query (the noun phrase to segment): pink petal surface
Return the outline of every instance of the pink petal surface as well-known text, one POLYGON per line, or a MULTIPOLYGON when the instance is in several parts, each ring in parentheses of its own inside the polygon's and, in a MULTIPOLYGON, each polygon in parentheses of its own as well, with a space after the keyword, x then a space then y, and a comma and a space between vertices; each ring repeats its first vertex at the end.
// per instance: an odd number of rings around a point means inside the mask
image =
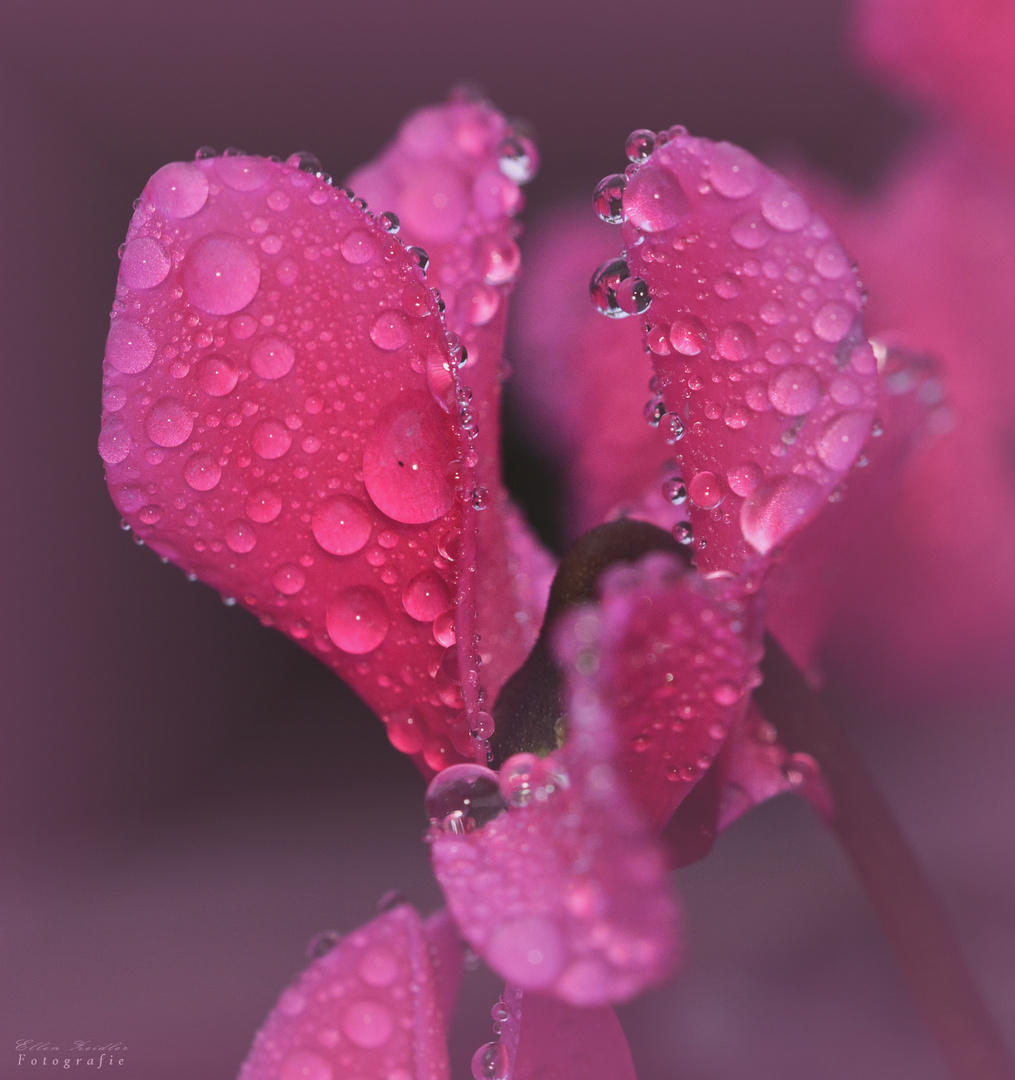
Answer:
MULTIPOLYGON (((702 569, 738 569, 751 552, 769 553, 816 514, 857 457, 870 429, 876 403, 876 365, 860 321, 861 291, 850 261, 828 226, 784 180, 737 146, 693 138, 674 128, 641 164, 630 170, 623 196, 629 289, 639 278, 646 282, 652 305, 644 320, 658 380, 660 429, 669 436, 689 494, 690 517, 702 569)), ((624 307, 623 284, 613 310, 624 307)))
POLYGON ((444 1019, 446 1031, 450 1028, 453 1019, 463 972, 465 949, 453 920, 444 908, 425 919, 424 931, 429 947, 431 964, 435 979, 437 1001, 444 1019))
POLYGON ((581 671, 598 653, 603 620, 591 606, 564 620, 557 641, 568 676, 567 743, 542 761, 530 755, 514 755, 501 768, 500 785, 512 805, 481 827, 465 832, 442 831, 439 821, 431 841, 435 872, 464 937, 494 970, 522 989, 539 991, 575 1005, 589 1006, 627 999, 668 974, 676 959, 676 907, 667 885, 664 861, 646 820, 631 798, 616 761, 620 750, 610 707, 600 699, 581 671), (517 797, 523 775, 525 798, 517 797))
POLYGON ((460 581, 455 556, 468 521, 456 486, 470 487, 443 324, 420 268, 400 244, 345 195, 289 163, 236 155, 168 165, 150 179, 127 232, 106 355, 103 425, 99 443, 113 500, 140 540, 288 634, 345 678, 386 721, 392 742, 434 770, 457 757, 445 734, 462 705, 454 640, 454 608, 460 581))
POLYGON ((760 681, 761 629, 756 592, 757 584, 726 575, 708 578, 689 571, 680 560, 657 554, 636 565, 613 568, 600 583, 602 630, 594 663, 586 663, 588 687, 611 712, 619 741, 618 765, 631 794, 648 818, 661 827, 714 761, 727 736, 746 708, 752 687, 760 681))
POLYGON ((1015 7, 996 0, 964 0, 960 3, 943 0, 865 0, 856 6, 855 31, 861 56, 905 93, 943 109, 1008 156, 1015 152, 1015 84, 1011 69, 1015 45, 1015 7))
POLYGON ((576 1076, 586 1080, 635 1080, 634 1067, 627 1041, 615 1012, 610 1006, 577 1008, 554 999, 508 986, 497 1009, 504 1014, 499 1043, 493 1043, 482 1049, 490 1060, 506 1060, 509 1071, 503 1080, 573 1080, 576 1076))
POLYGON ((252 1049, 239 1074, 239 1080, 344 1080, 355 1077, 365 1080, 447 1080, 449 1069, 443 1016, 425 927, 415 910, 405 904, 386 913, 342 940, 330 951, 312 963, 282 995, 257 1036, 252 1049))
POLYGON ((395 141, 371 164, 352 174, 348 184, 378 210, 393 210, 400 219, 404 242, 423 247, 429 256, 428 282, 439 289, 446 308, 446 324, 468 354, 460 375, 470 395, 461 405, 461 418, 477 460, 474 472, 478 506, 476 550, 465 557, 475 563, 476 631, 479 635, 483 686, 491 702, 505 680, 523 662, 535 639, 548 585, 547 566, 535 580, 521 570, 539 548, 517 516, 508 522, 509 502, 500 477, 500 387, 505 375, 503 352, 508 299, 520 266, 515 217, 524 204, 519 186, 533 177, 538 165, 534 145, 513 130, 502 115, 486 103, 457 92, 447 105, 420 110, 405 121, 395 141))

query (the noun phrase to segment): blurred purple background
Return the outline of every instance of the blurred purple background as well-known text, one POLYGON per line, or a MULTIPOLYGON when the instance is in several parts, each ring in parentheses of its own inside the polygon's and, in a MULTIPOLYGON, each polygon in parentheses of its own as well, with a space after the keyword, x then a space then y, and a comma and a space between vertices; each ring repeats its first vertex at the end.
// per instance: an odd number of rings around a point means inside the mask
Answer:
MULTIPOLYGON (((464 80, 479 83, 500 107, 534 124, 545 164, 528 195, 534 213, 621 166, 627 131, 684 122, 693 132, 739 141, 760 154, 793 150, 859 187, 873 182, 912 122, 852 72, 845 51, 846 4, 809 0, 519 1, 512 4, 199 0, 6 0, 0 12, 0 302, 4 367, 1 564, 8 574, 2 640, 0 1078, 35 1075, 15 1066, 14 1039, 127 1043, 122 1080, 231 1078, 253 1034, 317 931, 367 922, 383 892, 396 887, 426 910, 439 903, 422 843, 421 781, 356 699, 299 649, 132 544, 106 494, 97 452, 100 365, 121 242, 135 197, 155 168, 207 144, 272 154, 311 149, 338 179, 380 150, 405 114, 464 80)), ((781 802, 765 808, 724 837, 711 859, 681 875, 689 930, 689 966, 678 982, 622 1010, 642 1080, 937 1079, 944 1075, 841 857, 803 807, 781 802)), ((1015 732, 1007 715, 853 716, 854 734, 942 889, 996 1014, 1015 1042, 1015 876, 1013 850, 1015 732)), ((478 973, 456 1037, 455 1076, 465 1080, 471 1049, 487 1039, 496 982, 478 973)), ((547 482, 524 454, 512 470, 538 510, 547 482)))

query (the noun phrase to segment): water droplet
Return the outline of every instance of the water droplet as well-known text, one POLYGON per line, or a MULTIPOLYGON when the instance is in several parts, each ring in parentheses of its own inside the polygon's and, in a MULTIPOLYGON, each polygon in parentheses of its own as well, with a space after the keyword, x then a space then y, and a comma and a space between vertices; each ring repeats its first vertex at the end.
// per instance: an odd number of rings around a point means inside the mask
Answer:
POLYGON ((98 441, 98 451, 103 460, 108 464, 116 464, 124 460, 130 452, 132 441, 126 425, 119 418, 114 417, 106 419, 102 427, 98 441))
POLYGON ((745 539, 760 553, 766 554, 808 519, 823 502, 823 491, 816 482, 806 477, 791 475, 760 485, 743 504, 740 515, 741 529, 745 539))
POLYGON ((124 320, 114 319, 111 324, 105 351, 105 360, 115 369, 125 374, 135 374, 145 370, 153 361, 156 350, 156 343, 147 331, 137 323, 124 320))
POLYGON ((748 461, 732 468, 727 474, 727 482, 731 491, 738 496, 746 498, 754 492, 763 479, 763 472, 759 465, 748 461))
POLYGON ((723 299, 734 299, 741 295, 742 290, 739 280, 733 275, 725 274, 719 276, 713 284, 713 289, 717 296, 723 299))
POLYGON ((130 288, 148 290, 160 284, 168 277, 172 264, 170 255, 159 241, 150 237, 137 237, 127 243, 123 251, 119 276, 119 280, 130 288))
POLYGON ((664 400, 660 397, 653 397, 647 401, 643 409, 643 415, 650 426, 655 427, 659 426, 664 416, 667 415, 664 400))
POLYGON ((822 306, 814 317, 812 324, 813 331, 821 340, 831 343, 837 343, 846 337, 856 317, 856 310, 841 302, 829 302, 822 306))
POLYGON ((781 369, 768 383, 768 397, 772 405, 781 413, 788 416, 801 416, 811 411, 820 400, 820 383, 812 369, 800 366, 792 366, 781 369))
POLYGON ((310 1051, 299 1050, 286 1057, 281 1066, 279 1073, 279 1080, 334 1080, 333 1070, 327 1060, 319 1055, 310 1051))
POLYGON ((456 457, 453 438, 447 418, 428 394, 410 392, 382 411, 364 449, 363 474, 368 494, 381 512, 396 521, 412 524, 422 524, 443 516, 454 503, 454 490, 446 475, 447 464, 456 457))
POLYGON ((290 448, 292 441, 292 435, 283 423, 275 419, 266 419, 255 427, 251 435, 251 447, 258 456, 266 460, 272 460, 282 457, 290 448))
POLYGON ((671 412, 667 412, 660 422, 660 428, 664 435, 665 442, 669 445, 674 445, 683 438, 685 431, 685 426, 678 414, 671 412))
POLYGON ((671 327, 670 334, 670 340, 675 352, 685 356, 697 356, 707 344, 707 334, 704 326, 694 315, 675 320, 671 327))
POLYGON ((730 231, 731 238, 737 245, 747 250, 758 250, 769 242, 773 234, 769 225, 758 215, 752 212, 739 217, 731 226, 730 231))
POLYGON ((394 1030, 394 1019, 389 1009, 379 1002, 364 999, 345 1006, 340 1023, 342 1031, 351 1042, 364 1049, 375 1049, 385 1045, 389 1040, 394 1030))
POLYGON ((505 1045, 499 1042, 490 1042, 480 1047, 473 1056, 471 1064, 471 1069, 474 1080, 506 1080, 510 1072, 510 1055, 505 1045))
POLYGON ((279 592, 285 595, 295 595, 302 590, 306 582, 306 576, 303 570, 296 563, 283 563, 272 573, 272 583, 279 592))
POLYGON ((452 597, 449 587, 435 571, 429 570, 421 573, 412 578, 405 587, 402 597, 403 606, 410 617, 421 622, 432 622, 451 607, 452 597))
POLYGON ((206 312, 218 315, 232 314, 244 308, 255 296, 259 288, 261 273, 256 254, 242 242, 224 234, 214 234, 200 238, 192 245, 182 264, 183 277, 187 295, 191 302, 206 312))
POLYGON ((651 155, 656 145, 656 133, 648 129, 636 129, 629 134, 625 142, 625 153, 629 161, 636 164, 643 164, 651 155))
POLYGON ((244 554, 250 551, 257 545, 257 535, 253 528, 247 523, 237 519, 228 523, 224 530, 224 537, 227 545, 235 553, 244 554))
POLYGON ((411 246, 406 249, 407 254, 413 257, 420 269, 425 273, 429 265, 430 260, 428 254, 422 247, 416 246, 411 246))
POLYGON ((245 192, 254 191, 265 185, 272 175, 271 164, 263 158, 235 153, 230 154, 228 150, 225 155, 215 160, 215 173, 226 185, 234 190, 245 192))
POLYGON ((352 265, 363 265, 373 260, 380 253, 380 245, 376 237, 368 231, 361 229, 353 229, 342 239, 340 246, 340 251, 344 259, 352 265))
POLYGON ((487 508, 490 502, 489 493, 485 487, 477 486, 470 493, 469 500, 472 506, 476 510, 482 510, 487 508))
POLYGON ((256 376, 268 380, 282 378, 293 368, 295 361, 295 351, 289 343, 276 336, 268 336, 258 341, 253 347, 250 358, 250 366, 256 376))
POLYGON ((398 750, 404 753, 413 754, 419 753, 423 749, 426 739, 426 727, 423 721, 409 712, 404 710, 392 713, 387 721, 387 734, 392 745, 398 750))
POLYGON ((744 362, 752 356, 755 345, 755 338, 753 332, 743 323, 736 322, 728 324, 720 333, 717 342, 717 351, 722 358, 731 362, 744 362))
POLYGON ((848 412, 840 415, 828 423, 818 440, 817 447, 818 458, 830 469, 837 471, 845 471, 858 455, 870 431, 871 417, 869 413, 859 412, 848 412))
POLYGON ((432 629, 436 642, 445 647, 449 647, 455 644, 457 640, 455 622, 455 614, 453 610, 449 610, 438 616, 435 620, 432 629))
POLYGON ((507 804, 500 793, 497 774, 487 768, 473 764, 461 764, 447 767, 431 781, 425 796, 425 812, 434 826, 446 833, 464 833, 483 826, 507 809, 507 804))
POLYGON ((559 976, 566 959, 565 945, 560 928, 554 920, 543 916, 533 915, 500 924, 493 932, 488 944, 487 958, 491 966, 509 982, 534 990, 550 986, 559 976))
POLYGON ((814 259, 814 267, 818 274, 827 280, 838 280, 850 271, 850 262, 848 256, 837 242, 832 241, 822 245, 814 259))
POLYGON ((213 355, 207 357, 200 362, 197 368, 198 383, 202 390, 210 396, 221 397, 230 393, 236 386, 238 379, 238 370, 232 362, 223 356, 213 355))
POLYGON ((519 185, 525 185, 533 179, 538 169, 538 156, 534 146, 528 139, 512 135, 504 139, 497 148, 499 170, 509 179, 519 185))
POLYGON ((274 490, 263 486, 251 492, 245 502, 244 512, 249 519, 257 523, 266 524, 276 519, 282 510, 282 500, 274 490))
POLYGON ((651 306, 651 296, 646 282, 642 278, 629 277, 620 282, 616 291, 617 302, 627 315, 641 315, 651 306))
POLYGON ((514 280, 520 266, 521 256, 516 243, 508 236, 485 237, 481 240, 476 264, 480 267, 485 282, 492 285, 505 284, 514 280))
POLYGON ((628 221, 637 228, 649 233, 662 232, 674 226, 687 214, 689 206, 687 197, 673 173, 663 166, 650 164, 642 167, 628 180, 623 196, 623 209, 628 221))
POLYGON ((158 446, 168 448, 179 446, 188 440, 193 430, 193 419, 181 401, 175 398, 167 397, 157 401, 148 412, 144 425, 145 431, 151 441, 158 446))
POLYGON ((203 208, 209 196, 209 182, 201 169, 190 163, 177 162, 165 165, 149 180, 148 193, 157 210, 165 216, 172 218, 185 218, 193 216, 203 208))
POLYGON ((335 555, 349 555, 361 550, 369 539, 372 529, 372 520, 367 510, 359 500, 350 496, 337 496, 318 505, 313 514, 311 528, 315 539, 325 551, 335 555))
POLYGON ((761 210, 766 221, 775 228, 784 232, 790 232, 802 229, 810 219, 810 210, 802 196, 784 183, 778 182, 762 194, 761 203, 761 210))
POLYGON ((400 229, 400 221, 397 215, 391 211, 386 211, 378 215, 377 222, 384 231, 391 235, 396 235, 400 229))
POLYGON ((677 542, 685 546, 690 545, 693 541, 693 530, 690 521, 683 521, 674 525, 671 531, 674 538, 677 542))
POLYGON ((520 753, 512 756, 502 766, 499 775, 500 793, 511 806, 520 807, 528 805, 539 793, 546 799, 545 784, 547 777, 547 769, 542 759, 531 753, 520 753))
POLYGON ((606 177, 597 184, 593 194, 593 202, 594 208, 600 219, 607 223, 616 224, 622 223, 625 219, 623 207, 623 197, 627 181, 623 174, 614 174, 606 177))
POLYGON ((664 498, 674 505, 680 505, 684 503, 688 496, 688 490, 682 478, 676 477, 671 477, 663 482, 662 487, 662 493, 664 498))
POLYGON ((486 326, 497 312, 500 305, 500 298, 497 292, 487 284, 480 282, 468 282, 460 289, 457 299, 456 308, 463 312, 468 323, 472 326, 486 326))
POLYGON ((708 179, 719 194, 731 199, 740 199, 752 193, 759 184, 762 174, 760 163, 746 150, 727 142, 720 142, 713 147, 707 174, 708 179))
POLYGON ((704 509, 712 509, 718 506, 724 501, 725 491, 721 481, 713 472, 703 471, 695 475, 688 486, 688 493, 693 503, 704 509))
POLYGON ((326 610, 326 626, 329 637, 336 646, 346 652, 356 655, 368 653, 379 647, 387 635, 390 625, 390 619, 383 598, 372 588, 365 586, 354 586, 344 590, 326 610))
POLYGON ((387 948, 378 946, 368 950, 361 958, 358 967, 360 977, 369 985, 375 987, 386 987, 394 983, 399 974, 399 964, 395 955, 387 948))
POLYGON ((409 323, 405 314, 398 310, 391 309, 380 312, 370 327, 370 337, 374 344, 385 351, 393 351, 403 346, 409 340, 409 323))
POLYGON ((342 941, 342 935, 335 930, 325 930, 313 936, 306 948, 305 953, 308 960, 318 959, 332 951, 342 941))
POLYGON ((604 263, 594 274, 590 283, 590 294, 593 302, 600 312, 610 318, 624 318, 629 314, 621 305, 618 298, 618 290, 621 284, 631 276, 627 262, 622 258, 617 258, 604 263))
POLYGON ((216 487, 221 479, 222 471, 218 463, 210 453, 197 453, 190 458, 184 468, 184 478, 188 485, 196 491, 208 491, 216 487))

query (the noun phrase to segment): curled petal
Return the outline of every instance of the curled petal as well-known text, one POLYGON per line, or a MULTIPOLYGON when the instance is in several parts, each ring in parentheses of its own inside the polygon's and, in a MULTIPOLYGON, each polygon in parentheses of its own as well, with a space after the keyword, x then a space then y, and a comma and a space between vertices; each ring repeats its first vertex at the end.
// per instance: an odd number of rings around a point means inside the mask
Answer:
POLYGON ((667 885, 664 861, 646 820, 632 801, 616 763, 617 742, 611 712, 579 674, 588 648, 595 646, 601 625, 594 607, 564 618, 558 641, 570 688, 567 710, 568 737, 565 745, 542 761, 530 755, 514 755, 501 768, 500 782, 510 806, 471 832, 436 831, 432 841, 434 867, 456 921, 468 942, 497 972, 522 989, 538 991, 575 1005, 590 1006, 629 998, 670 972, 676 957, 676 907, 667 885))
POLYGON ((674 128, 629 175, 623 195, 627 256, 601 285, 617 311, 641 312, 657 376, 659 397, 649 418, 669 434, 687 491, 700 568, 738 570, 750 553, 768 554, 816 514, 860 453, 875 414, 877 367, 861 323, 862 294, 853 266, 828 226, 787 182, 739 147, 691 137, 674 128))
POLYGON ((344 677, 385 720, 393 743, 435 771, 457 757, 445 734, 462 706, 457 667, 445 654, 452 641, 462 532, 469 529, 458 490, 470 478, 444 326, 419 267, 400 243, 344 194, 300 168, 296 156, 285 165, 258 157, 228 156, 167 165, 152 177, 136 207, 123 254, 106 356, 103 427, 99 443, 113 500, 140 540, 288 634, 344 677))
POLYGON ((447 1080, 449 1073, 444 1017, 429 942, 429 927, 410 906, 403 905, 384 914, 339 942, 332 950, 313 962, 283 994, 258 1034, 238 1080, 341 1080, 346 1077, 410 1076, 419 1080, 447 1080))
MULTIPOLYGON (((446 105, 421 110, 407 118, 394 142, 374 162, 351 175, 349 185, 377 211, 395 211, 405 243, 423 248, 428 256, 427 283, 439 288, 463 386, 468 388, 458 405, 471 453, 478 458, 471 479, 477 494, 467 493, 467 513, 476 508, 476 545, 462 550, 462 559, 475 566, 473 612, 460 612, 461 631, 468 634, 467 622, 475 614, 475 630, 480 635, 483 685, 490 700, 532 647, 548 583, 546 572, 534 577, 516 573, 536 544, 517 517, 508 524, 509 502, 500 477, 500 387, 505 375, 503 354, 507 304, 520 264, 515 216, 524 204, 519 185, 532 178, 537 166, 535 147, 487 103, 457 92, 446 105)), ((463 689, 471 672, 463 672, 463 689)))

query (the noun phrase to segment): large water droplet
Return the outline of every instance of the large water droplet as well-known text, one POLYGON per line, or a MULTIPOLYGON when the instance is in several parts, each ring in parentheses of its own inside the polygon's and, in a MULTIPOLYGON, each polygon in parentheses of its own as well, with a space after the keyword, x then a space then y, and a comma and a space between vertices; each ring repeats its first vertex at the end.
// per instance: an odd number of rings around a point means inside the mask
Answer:
POLYGON ((625 219, 623 207, 623 197, 627 181, 623 174, 613 174, 602 179, 596 187, 593 194, 593 202, 594 208, 600 219, 607 223, 616 224, 622 223, 625 219))
POLYGON ((490 965, 507 980, 527 989, 539 989, 550 986, 560 974, 566 958, 563 936, 557 923, 550 918, 535 915, 526 917, 498 926, 492 935, 488 946, 487 955, 490 965))
POLYGON ((161 447, 169 448, 178 446, 187 441, 193 431, 193 419, 182 402, 175 398, 167 397, 157 401, 148 412, 144 423, 145 431, 151 441, 161 447))
POLYGON ((162 244, 156 239, 149 237, 137 237, 126 244, 123 252, 119 276, 119 280, 129 288, 146 290, 155 287, 164 281, 168 275, 172 265, 171 257, 162 244))
POLYGON ((405 344, 409 338, 409 323, 407 317, 400 311, 391 309, 383 311, 375 318, 370 329, 370 337, 373 343, 383 350, 390 351, 396 350, 405 344))
POLYGON ((258 424, 254 429, 251 435, 251 446, 255 453, 260 457, 266 460, 272 460, 282 457, 290 448, 292 441, 292 435, 283 423, 275 419, 269 418, 258 424))
POLYGON ((202 170, 193 164, 177 162, 164 165, 150 180, 147 191, 156 209, 166 217, 177 218, 191 217, 203 208, 209 196, 209 183, 202 170))
POLYGON ((358 967, 360 977, 369 985, 375 987, 383 987, 390 986, 397 979, 399 972, 399 964, 395 955, 387 948, 378 946, 368 950, 361 958, 358 967))
POLYGON ((224 536, 227 546, 234 552, 240 554, 249 553, 257 544, 257 534, 250 524, 238 519, 230 522, 224 527, 224 536))
POLYGON ((776 229, 786 232, 796 231, 804 227, 810 219, 810 210, 802 196, 784 183, 778 182, 771 187, 762 195, 761 208, 765 220, 776 229))
POLYGON ((208 491, 217 486, 221 478, 222 470, 215 458, 210 453, 196 453, 188 460, 184 468, 184 478, 188 485, 196 491, 208 491))
POLYGON ((622 283, 630 278, 630 272, 627 262, 622 258, 617 258, 608 261, 598 268, 590 282, 590 295, 594 304, 601 313, 611 318, 625 318, 630 314, 621 303, 618 292, 622 283))
POLYGON ((381 511, 396 521, 413 524, 422 524, 443 516, 454 504, 454 490, 447 476, 447 466, 456 456, 453 438, 447 418, 436 403, 424 392, 407 393, 382 411, 364 450, 363 461, 364 480, 369 496, 381 511))
POLYGON ((812 325, 814 332, 821 340, 831 343, 837 343, 847 336, 856 317, 856 310, 841 302, 829 302, 822 306, 814 317, 812 325))
POLYGON ((424 747, 426 740, 426 728, 424 722, 417 716, 405 709, 394 713, 387 720, 387 733, 390 741, 395 748, 403 753, 412 754, 419 753, 424 747))
POLYGON ((246 192, 256 190, 265 185, 271 177, 272 172, 270 163, 265 159, 253 156, 234 154, 217 158, 215 162, 215 173, 226 185, 234 190, 246 192))
POLYGON ((820 383, 815 373, 809 368, 794 365, 781 369, 768 383, 768 397, 775 409, 787 416, 801 416, 811 411, 820 399, 820 383))
POLYGON ((314 512, 311 526, 314 537, 324 550, 336 555, 349 555, 361 550, 369 539, 372 529, 372 523, 369 513, 360 501, 350 496, 338 496, 320 504, 314 512))
POLYGON ((759 553, 766 554, 809 518, 823 502, 823 492, 816 482, 806 477, 792 475, 761 484, 741 506, 740 523, 744 537, 759 553))
POLYGON ((644 163, 651 155, 656 145, 656 133, 648 129, 636 129, 630 133, 625 141, 625 153, 629 161, 636 164, 644 163))
POLYGON ((269 523, 277 518, 282 508, 282 500, 272 488, 262 487, 251 492, 245 502, 244 512, 249 519, 255 522, 264 524, 269 523))
POLYGON ((342 239, 340 246, 340 252, 347 262, 353 265, 362 265, 374 259, 380 253, 380 244, 376 237, 365 230, 359 229, 353 229, 342 239))
POLYGON ((390 626, 390 619, 383 598, 372 588, 365 586, 354 586, 344 590, 326 610, 326 626, 329 637, 337 647, 350 654, 359 655, 373 651, 384 641, 390 626))
POLYGON ((650 164, 642 167, 627 183, 623 196, 623 210, 628 221, 637 228, 650 233, 665 231, 678 223, 687 214, 689 205, 687 197, 673 173, 663 166, 650 164))
POLYGON ((272 575, 272 583, 279 592, 285 595, 295 595, 302 590, 306 582, 306 576, 301 567, 294 563, 283 563, 275 569, 272 575))
POLYGON ((342 1031, 351 1042, 364 1049, 375 1049, 385 1045, 389 1040, 394 1030, 394 1019, 389 1009, 381 1003, 367 999, 353 1002, 344 1009, 340 1023, 342 1031))
POLYGON ((200 362, 197 368, 198 383, 203 391, 213 397, 221 397, 230 393, 236 386, 239 374, 236 366, 229 360, 223 356, 213 355, 207 357, 200 362))
POLYGON ((435 571, 429 570, 421 573, 410 580, 404 589, 402 599, 406 613, 412 618, 421 622, 432 622, 440 615, 449 609, 452 603, 452 596, 448 585, 435 571))
POLYGON ((276 336, 268 336, 256 342, 251 352, 250 365, 255 375, 267 380, 280 379, 293 368, 296 357, 293 347, 286 341, 276 336))
POLYGON ((845 471, 860 452, 871 428, 871 417, 869 413, 859 412, 849 412, 836 417, 826 426, 817 442, 817 452, 820 459, 827 467, 836 471, 845 471))
POLYGON ((717 351, 722 358, 732 362, 743 362, 750 358, 755 348, 755 337, 749 327, 742 323, 735 322, 729 324, 720 332, 717 342, 717 351))
POLYGON ((727 142, 720 142, 714 146, 707 174, 708 178, 717 192, 728 198, 735 199, 743 198, 755 190, 761 178, 761 165, 748 151, 727 142))
POLYGON ((472 764, 461 764, 447 767, 431 781, 425 796, 425 812, 434 826, 448 833, 464 833, 481 827, 507 809, 507 804, 500 793, 497 774, 488 768, 472 764))
POLYGON ((132 443, 129 432, 123 421, 116 417, 105 419, 98 440, 98 451, 103 460, 108 464, 116 464, 122 461, 129 455, 132 443))
POLYGON ((695 475, 688 486, 688 493, 693 503, 704 509, 712 509, 720 505, 726 496, 722 483, 714 473, 707 471, 702 471, 695 475))
POLYGON ((242 242, 227 235, 212 234, 201 238, 192 245, 184 260, 182 269, 187 296, 196 306, 209 313, 219 315, 233 314, 246 306, 255 296, 259 287, 261 274, 259 262, 254 252, 242 242))
POLYGON ((116 318, 111 324, 105 351, 105 360, 115 369, 126 374, 136 374, 146 369, 153 361, 156 350, 156 343, 146 329, 136 323, 116 318))
POLYGON ((473 1056, 471 1063, 471 1069, 474 1080, 506 1080, 510 1072, 510 1055, 505 1045, 499 1042, 490 1042, 480 1047, 473 1056))

